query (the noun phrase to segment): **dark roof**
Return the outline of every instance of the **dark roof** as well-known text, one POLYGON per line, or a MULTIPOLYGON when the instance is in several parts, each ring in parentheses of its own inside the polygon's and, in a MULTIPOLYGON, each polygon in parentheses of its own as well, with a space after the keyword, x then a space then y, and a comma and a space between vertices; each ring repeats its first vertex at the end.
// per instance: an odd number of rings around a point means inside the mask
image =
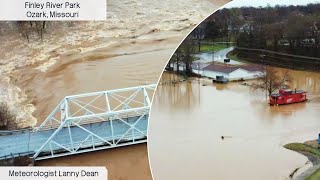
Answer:
POLYGON ((240 68, 238 67, 232 66, 222 65, 214 64, 210 64, 210 65, 204 68, 204 70, 215 71, 219 72, 228 73, 228 74, 240 68))
POLYGON ((215 71, 224 73, 228 73, 228 74, 240 68, 250 72, 261 71, 263 70, 263 67, 259 65, 248 65, 236 66, 232 66, 216 64, 211 64, 202 69, 205 69, 203 70, 215 71))
POLYGON ((191 65, 192 67, 192 69, 197 70, 201 69, 199 70, 201 70, 207 67, 209 65, 205 63, 198 63, 196 62, 191 65))

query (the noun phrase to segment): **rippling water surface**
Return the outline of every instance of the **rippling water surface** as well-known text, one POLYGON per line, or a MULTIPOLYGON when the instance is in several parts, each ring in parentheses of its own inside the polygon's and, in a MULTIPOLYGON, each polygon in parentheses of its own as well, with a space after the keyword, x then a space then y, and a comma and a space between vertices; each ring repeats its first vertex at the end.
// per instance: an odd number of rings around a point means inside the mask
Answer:
MULTIPOLYGON (((0 22, 0 101, 6 101, 18 116, 19 127, 39 125, 51 111, 66 95, 134 86, 152 83, 156 83, 167 61, 179 43, 195 25, 228 0, 180 0, 176 1, 166 0, 162 1, 154 0, 124 0, 120 1, 108 0, 108 21, 92 22, 75 22, 71 23, 49 22, 42 42, 35 33, 31 35, 29 44, 17 31, 13 23, 0 22)), ((139 145, 132 148, 122 148, 118 150, 104 151, 40 162, 40 165, 99 165, 108 166, 110 179, 151 179, 148 164, 147 153, 145 145, 139 145)))
POLYGON ((176 81, 183 78, 167 73, 163 74, 161 81, 162 85, 158 86, 152 108, 149 127, 149 140, 148 147, 151 166, 155 179, 253 179, 263 179, 267 180, 274 179, 289 179, 289 174, 297 168, 304 168, 311 165, 307 163, 307 158, 297 153, 283 148, 284 144, 292 142, 303 142, 307 140, 316 139, 319 132, 320 122, 320 73, 296 71, 289 71, 293 79, 289 87, 308 91, 309 101, 300 103, 276 107, 270 106, 266 102, 264 93, 253 91, 248 87, 237 82, 224 85, 216 84, 204 79, 191 79, 175 85, 168 85, 172 81, 176 81), (221 136, 227 137, 222 141, 221 136))

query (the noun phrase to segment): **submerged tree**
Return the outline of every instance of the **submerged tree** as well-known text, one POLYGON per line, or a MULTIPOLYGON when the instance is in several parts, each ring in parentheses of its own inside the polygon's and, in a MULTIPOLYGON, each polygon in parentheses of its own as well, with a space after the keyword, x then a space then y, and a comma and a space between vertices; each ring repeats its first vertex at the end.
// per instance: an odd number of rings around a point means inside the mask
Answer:
POLYGON ((195 51, 195 43, 191 37, 187 37, 182 43, 180 46, 183 53, 183 56, 182 61, 185 65, 185 72, 187 76, 190 76, 192 73, 192 63, 195 59, 194 53, 195 51))
POLYGON ((264 71, 261 74, 257 76, 257 80, 252 86, 254 90, 260 89, 268 93, 267 94, 267 95, 271 95, 274 91, 283 87, 287 84, 286 83, 291 81, 291 78, 287 71, 284 72, 280 71, 273 67, 267 66, 266 66, 264 71))
MULTIPOLYGON (((173 55, 170 60, 172 62, 168 62, 171 63, 176 64, 177 72, 179 75, 180 71, 180 63, 183 57, 183 53, 181 47, 178 47, 174 54, 173 55)), ((173 68, 174 70, 174 66, 173 64, 173 68)))
POLYGON ((10 110, 7 104, 5 103, 1 103, 0 106, 0 129, 11 130, 9 129, 14 129, 16 128, 16 124, 15 121, 16 117, 10 110))
POLYGON ((43 39, 43 35, 47 26, 46 23, 46 21, 18 21, 17 23, 16 21, 17 28, 21 35, 27 39, 28 43, 30 43, 30 37, 35 31, 42 41, 43 39))
POLYGON ((188 36, 181 44, 175 52, 166 66, 171 68, 171 64, 173 64, 173 69, 175 69, 175 67, 178 74, 180 73, 180 68, 181 66, 184 67, 183 72, 184 70, 184 74, 188 76, 192 75, 192 64, 195 59, 194 53, 196 52, 196 45, 195 47, 196 42, 194 40, 191 36, 188 36))
POLYGON ((28 43, 30 43, 30 37, 29 39, 31 32, 32 24, 29 24, 29 22, 23 21, 18 21, 17 24, 18 31, 20 32, 23 37, 27 39, 28 43))

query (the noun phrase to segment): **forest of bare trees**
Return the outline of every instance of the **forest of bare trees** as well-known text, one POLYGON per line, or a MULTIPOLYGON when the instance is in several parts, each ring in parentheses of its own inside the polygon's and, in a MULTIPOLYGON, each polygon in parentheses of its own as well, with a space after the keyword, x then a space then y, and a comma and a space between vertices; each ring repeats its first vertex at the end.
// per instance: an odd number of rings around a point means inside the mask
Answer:
POLYGON ((46 21, 19 21, 15 23, 17 24, 16 25, 18 30, 21 34, 23 37, 27 39, 28 43, 30 43, 30 37, 31 33, 35 33, 34 32, 39 36, 41 40, 43 39, 43 35, 46 28, 46 21))
POLYGON ((68 22, 60 21, 55 22, 53 21, 12 21, 6 22, 8 21, 2 21, 4 22, 0 22, 0 36, 6 36, 6 34, 11 33, 16 33, 20 34, 21 38, 24 38, 28 43, 32 43, 41 41, 46 38, 44 37, 52 31, 57 30, 60 28, 68 27, 72 27, 74 25, 74 21, 66 21, 68 22))
POLYGON ((168 66, 168 68, 176 69, 176 70, 178 74, 182 73, 188 76, 192 75, 192 63, 195 59, 194 52, 196 52, 196 42, 193 38, 189 37, 187 37, 181 44, 171 58, 167 66, 168 66), (184 71, 180 71, 180 68, 184 69, 182 70, 184 71), (172 65, 173 67, 170 66, 172 65))
POLYGON ((209 40, 214 39, 220 41, 234 41, 238 47, 240 47, 273 50, 292 54, 305 55, 316 57, 320 57, 320 4, 310 4, 306 6, 280 6, 260 8, 246 7, 241 8, 223 9, 218 11, 209 17, 205 22, 205 38, 209 40))

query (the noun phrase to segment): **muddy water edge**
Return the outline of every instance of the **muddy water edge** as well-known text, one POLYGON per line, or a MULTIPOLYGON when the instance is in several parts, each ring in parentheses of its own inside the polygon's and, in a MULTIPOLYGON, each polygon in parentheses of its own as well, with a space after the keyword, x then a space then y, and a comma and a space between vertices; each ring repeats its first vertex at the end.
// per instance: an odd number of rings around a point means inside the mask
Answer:
POLYGON ((289 86, 293 89, 302 89, 308 91, 309 101, 285 106, 273 107, 268 105, 264 93, 255 91, 248 86, 241 85, 241 82, 235 82, 224 85, 214 84, 209 80, 205 79, 192 78, 177 84, 171 84, 172 81, 179 81, 184 78, 168 73, 164 73, 161 80, 162 85, 158 86, 153 104, 149 129, 149 153, 152 171, 156 179, 249 179, 266 179, 290 179, 289 175, 296 169, 302 169, 297 171, 295 176, 312 165, 305 157, 295 152, 285 149, 283 145, 292 142, 302 142, 316 138, 320 125, 320 73, 288 70, 293 79, 289 86), (221 136, 227 137, 222 141, 221 136), (161 139, 156 141, 157 137, 162 137, 161 139))
MULTIPOLYGON (((29 45, 20 34, 13 31, 14 27, 2 22, 0 29, 0 39, 2 43, 0 50, 0 75, 0 98, 8 102, 11 108, 15 109, 19 117, 19 127, 38 126, 57 104, 66 95, 134 86, 152 83, 156 83, 167 61, 178 44, 193 27, 217 8, 229 0, 210 0, 200 1, 196 0, 176 1, 163 1, 151 0, 147 2, 141 1, 123 0, 125 1, 108 1, 108 22, 92 22, 66 23, 62 25, 56 22, 50 23, 55 29, 49 27, 42 42, 36 34, 30 34, 31 43, 29 45)), ((146 144, 115 149, 37 162, 36 165, 65 166, 71 165, 106 166, 109 171, 109 179, 129 179, 138 180, 151 179, 146 144)))

